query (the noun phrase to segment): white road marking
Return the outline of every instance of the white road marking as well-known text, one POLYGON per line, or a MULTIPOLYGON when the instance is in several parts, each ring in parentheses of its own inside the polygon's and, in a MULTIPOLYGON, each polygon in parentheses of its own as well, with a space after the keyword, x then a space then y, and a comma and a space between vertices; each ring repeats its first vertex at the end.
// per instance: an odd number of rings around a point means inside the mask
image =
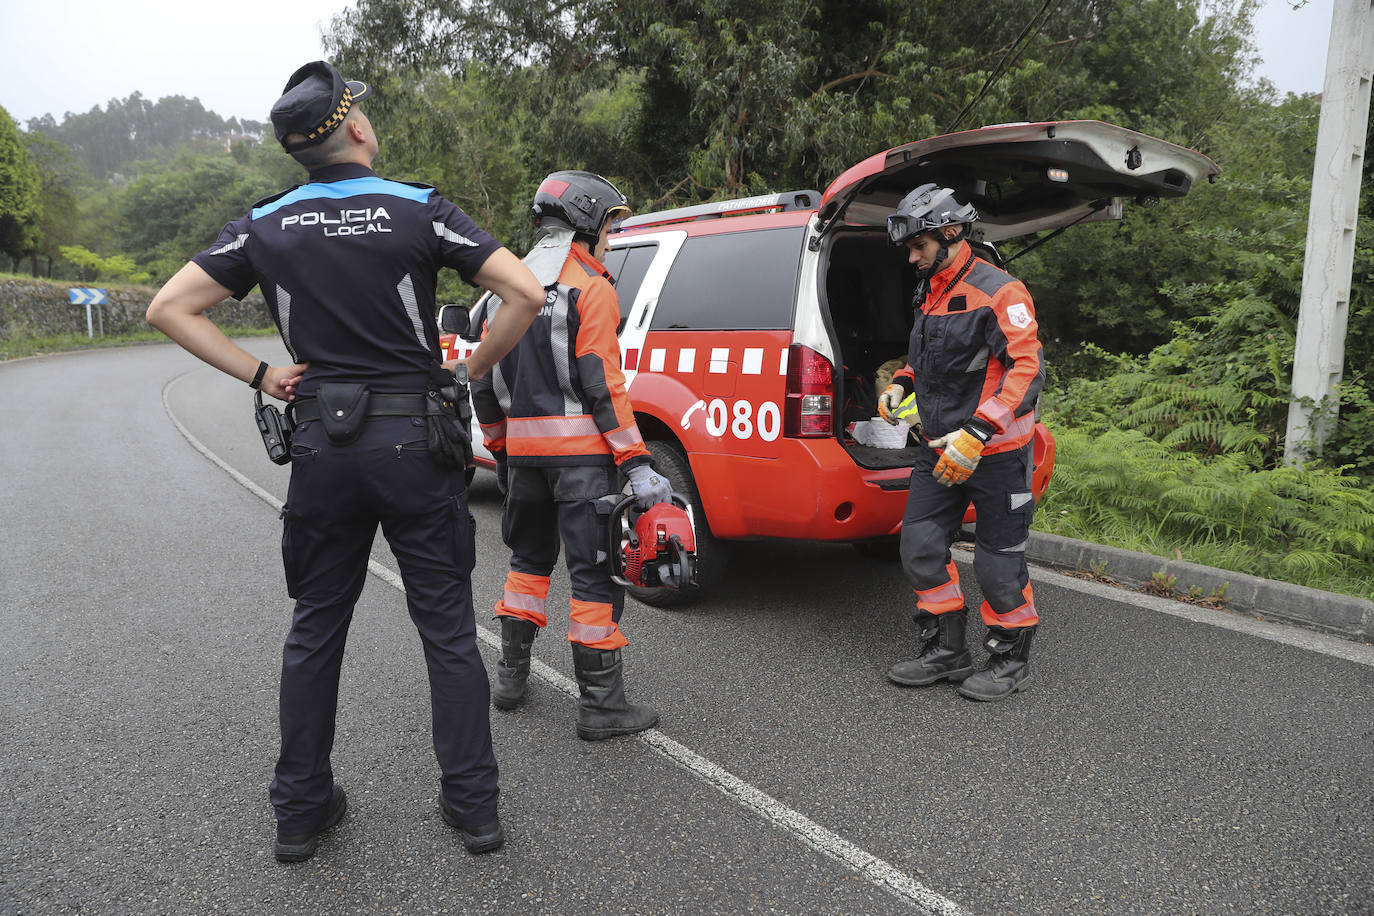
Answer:
MULTIPOLYGON (((632 736, 666 758, 693 773, 727 796, 823 855, 851 869, 876 886, 934 916, 970 916, 969 911, 904 874, 893 865, 865 851, 665 735, 657 728, 632 736)), ((228 464, 208 448, 175 416, 168 399, 175 384, 196 370, 191 370, 170 380, 163 388, 162 399, 165 412, 190 445, 241 485, 279 512, 284 503, 228 464)), ((535 657, 530 666, 535 674, 572 698, 579 697, 576 682, 535 657)), ((371 558, 367 569, 379 578, 404 594, 401 575, 371 558)), ((500 635, 479 623, 475 628, 479 639, 499 652, 501 648, 500 635)))

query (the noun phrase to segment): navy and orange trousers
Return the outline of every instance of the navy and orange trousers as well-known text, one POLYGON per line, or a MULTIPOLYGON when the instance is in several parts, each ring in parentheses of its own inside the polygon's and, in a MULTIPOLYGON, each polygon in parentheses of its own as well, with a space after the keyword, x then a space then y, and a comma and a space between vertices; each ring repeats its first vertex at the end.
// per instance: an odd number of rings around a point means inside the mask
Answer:
POLYGON ((618 470, 608 461, 603 464, 552 466, 511 465, 502 525, 503 539, 512 552, 502 598, 495 605, 495 614, 528 620, 543 628, 548 622, 546 609, 551 577, 562 545, 571 585, 569 642, 608 651, 628 644, 618 625, 624 602, 624 589, 611 580, 605 557, 608 519, 613 503, 607 497, 619 491, 618 470))
POLYGON ((965 608, 965 599, 949 547, 971 501, 976 511, 974 571, 984 599, 979 611, 985 624, 1010 630, 1037 625, 1038 619, 1025 556, 1035 505, 1031 487, 1032 472, 1031 445, 1019 449, 983 457, 970 478, 963 484, 947 487, 934 480, 933 470, 939 456, 934 449, 920 448, 912 473, 908 500, 902 524, 900 554, 905 573, 914 590, 919 611, 936 616, 965 608))

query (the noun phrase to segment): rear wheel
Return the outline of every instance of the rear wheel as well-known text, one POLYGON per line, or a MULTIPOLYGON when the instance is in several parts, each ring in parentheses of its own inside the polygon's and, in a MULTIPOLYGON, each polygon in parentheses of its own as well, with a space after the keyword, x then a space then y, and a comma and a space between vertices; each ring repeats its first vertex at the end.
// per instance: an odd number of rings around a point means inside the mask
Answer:
POLYGON ((720 582, 725 571, 727 552, 723 543, 711 535, 700 496, 685 455, 676 444, 660 441, 652 441, 647 444, 656 470, 668 479, 674 491, 686 500, 691 509, 695 525, 697 568, 697 585, 681 589, 626 587, 630 594, 643 603, 658 607, 678 607, 700 601, 712 587, 720 582))

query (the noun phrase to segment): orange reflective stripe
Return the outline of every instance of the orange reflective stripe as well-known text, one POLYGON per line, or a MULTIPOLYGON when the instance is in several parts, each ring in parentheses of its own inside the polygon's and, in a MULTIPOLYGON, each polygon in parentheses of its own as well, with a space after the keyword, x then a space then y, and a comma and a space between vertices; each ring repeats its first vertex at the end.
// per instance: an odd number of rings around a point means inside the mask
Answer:
POLYGON ((507 431, 507 425, 505 419, 491 424, 480 424, 484 442, 490 451, 504 450, 507 431))
POLYGON ((573 417, 508 418, 506 444, 508 454, 525 456, 590 455, 610 455, 612 450, 591 416, 584 415, 573 417))
POLYGON ((519 440, 507 439, 507 453, 512 456, 552 456, 609 455, 610 451, 603 437, 599 435, 594 436, 535 438, 519 440))
POLYGON ((1033 600, 1033 591, 1029 582, 1023 591, 1025 603, 1016 609, 1003 613, 999 613, 986 602, 981 605, 980 612, 984 623, 989 626, 996 626, 1008 629, 1021 628, 1038 625, 1039 619, 1033 600))
POLYGON ((507 574, 503 596, 495 605, 496 616, 508 616, 531 621, 542 627, 547 625, 545 606, 550 584, 549 577, 511 571, 507 574))
POLYGON ((571 617, 568 640, 592 648, 611 650, 627 645, 628 641, 620 630, 613 617, 614 612, 611 604, 603 602, 591 602, 573 598, 571 602, 571 617))
POLYGON ((959 610, 964 607, 964 597, 959 581, 959 573, 952 560, 945 568, 950 581, 928 590, 915 590, 918 608, 922 611, 935 615, 959 610))
POLYGON ((601 437, 601 433, 591 416, 528 418, 509 418, 507 422, 507 439, 517 440, 577 437, 586 436, 601 437))
POLYGON ((613 451, 619 451, 644 447, 644 441, 636 424, 632 424, 626 428, 605 434, 604 439, 613 451))
POLYGON ((1011 409, 995 398, 990 398, 978 405, 976 412, 980 413, 990 421, 998 431, 1005 431, 1014 420, 1011 409))
POLYGON ((990 446, 1019 439, 1027 441, 1033 432, 1035 421, 1033 411, 1005 426, 1002 432, 994 435, 987 444, 990 446))

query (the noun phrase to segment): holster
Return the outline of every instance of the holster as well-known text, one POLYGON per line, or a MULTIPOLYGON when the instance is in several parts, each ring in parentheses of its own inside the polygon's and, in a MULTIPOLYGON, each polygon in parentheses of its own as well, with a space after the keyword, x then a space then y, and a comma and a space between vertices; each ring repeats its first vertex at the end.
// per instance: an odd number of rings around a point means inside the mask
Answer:
POLYGON ((452 374, 440 368, 437 372, 431 372, 431 385, 426 394, 426 415, 427 443, 430 454, 441 466, 452 469, 465 469, 472 464, 471 426, 472 412, 467 385, 459 385, 452 374))
POLYGON ((368 417, 368 407, 372 392, 366 384, 346 382, 326 382, 319 385, 316 393, 319 409, 319 418, 329 440, 336 444, 348 444, 358 440, 368 417))

